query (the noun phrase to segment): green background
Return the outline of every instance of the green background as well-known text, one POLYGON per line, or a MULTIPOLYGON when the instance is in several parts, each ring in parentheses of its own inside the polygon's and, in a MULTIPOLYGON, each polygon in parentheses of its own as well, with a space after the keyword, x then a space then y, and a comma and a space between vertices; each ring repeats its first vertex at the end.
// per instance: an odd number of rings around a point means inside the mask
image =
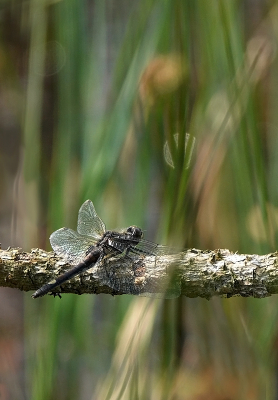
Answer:
MULTIPOLYGON (((178 247, 207 249, 224 248, 244 253, 262 254, 276 250, 278 219, 278 122, 277 44, 278 6, 276 1, 144 0, 140 1, 84 0, 1 0, 0 7, 0 237, 2 247, 19 246, 26 251, 38 247, 50 250, 49 234, 62 226, 76 228, 78 208, 87 198, 91 199, 108 229, 119 228, 135 224, 143 229, 147 239, 178 247)), ((16 290, 0 288, 0 398, 6 399, 51 400, 80 399, 173 399, 182 400, 277 399, 277 296, 265 299, 232 298, 155 300, 127 296, 63 295, 62 300, 48 296, 36 301, 16 290)))

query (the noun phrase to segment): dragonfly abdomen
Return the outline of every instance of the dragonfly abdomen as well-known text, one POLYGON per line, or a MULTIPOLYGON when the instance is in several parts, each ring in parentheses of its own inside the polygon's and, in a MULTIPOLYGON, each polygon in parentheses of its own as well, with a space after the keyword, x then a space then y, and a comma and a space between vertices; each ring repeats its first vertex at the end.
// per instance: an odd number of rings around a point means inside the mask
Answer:
POLYGON ((74 277, 74 276, 87 269, 94 263, 94 264, 98 261, 102 254, 101 249, 97 248, 94 248, 84 259, 83 261, 63 274, 57 277, 55 280, 44 285, 33 294, 32 297, 35 298, 41 297, 66 281, 74 277))

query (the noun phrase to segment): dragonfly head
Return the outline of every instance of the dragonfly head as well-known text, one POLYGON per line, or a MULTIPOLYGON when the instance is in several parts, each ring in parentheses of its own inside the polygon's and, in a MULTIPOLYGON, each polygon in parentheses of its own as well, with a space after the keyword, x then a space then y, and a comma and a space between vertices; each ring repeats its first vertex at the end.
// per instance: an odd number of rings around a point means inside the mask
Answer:
POLYGON ((142 231, 139 227, 135 226, 131 226, 127 228, 126 232, 132 235, 133 238, 137 239, 141 239, 143 237, 143 233, 142 231))

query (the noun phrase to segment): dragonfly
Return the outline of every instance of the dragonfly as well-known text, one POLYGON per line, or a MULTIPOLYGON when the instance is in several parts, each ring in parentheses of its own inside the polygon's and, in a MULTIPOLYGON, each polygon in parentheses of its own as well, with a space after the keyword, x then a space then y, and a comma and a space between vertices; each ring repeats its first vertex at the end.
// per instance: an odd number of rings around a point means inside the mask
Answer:
POLYGON ((166 247, 144 239, 142 229, 136 226, 132 226, 120 231, 106 230, 105 224, 97 214, 91 200, 87 200, 81 205, 78 215, 77 231, 67 228, 61 228, 51 234, 50 241, 53 250, 73 267, 50 282, 45 284, 32 295, 33 298, 41 297, 50 292, 55 295, 53 290, 68 280, 89 269, 94 268, 94 275, 100 282, 123 294, 131 294, 149 297, 160 297, 171 298, 180 296, 180 287, 178 283, 172 284, 168 289, 169 274, 164 271, 162 280, 150 278, 149 269, 155 267, 156 257, 169 253, 166 247), (146 262, 148 257, 150 261, 146 262))

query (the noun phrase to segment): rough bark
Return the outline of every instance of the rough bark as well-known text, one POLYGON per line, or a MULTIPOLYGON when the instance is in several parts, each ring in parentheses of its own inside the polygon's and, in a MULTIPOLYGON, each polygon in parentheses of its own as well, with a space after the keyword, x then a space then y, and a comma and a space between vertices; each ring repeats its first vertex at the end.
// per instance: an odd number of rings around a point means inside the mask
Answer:
MULTIPOLYGON (((224 249, 209 251, 192 249, 173 255, 145 258, 149 279, 157 283, 161 278, 161 271, 169 274, 175 270, 175 279, 179 281, 181 289, 181 295, 191 297, 204 297, 208 299, 216 295, 220 295, 230 297, 238 295, 246 297, 253 297, 260 298, 269 296, 278 292, 278 252, 265 255, 259 255, 237 254, 224 249)), ((0 250, 0 286, 15 288, 25 291, 36 290, 45 283, 72 267, 52 252, 48 252, 38 249, 33 249, 30 253, 26 253, 19 249, 0 250)), ((98 280, 93 267, 87 271, 65 283, 57 290, 63 293, 74 293, 78 294, 89 293, 98 293, 122 294, 126 292, 118 292, 98 280)))
MULTIPOLYGON (((262 298, 278 293, 278 252, 262 255, 251 255, 234 253, 224 249, 209 251, 191 249, 184 252, 172 255, 145 258, 147 274, 147 279, 158 283, 161 278, 161 273, 175 271, 175 279, 179 281, 182 295, 189 297, 203 297, 208 299, 216 295, 231 297, 237 295, 248 297, 262 298)), ((34 249, 29 253, 24 252, 20 249, 0 250, 0 286, 15 288, 24 291, 34 291, 47 282, 72 267, 52 252, 46 252, 40 249, 34 249)), ((116 292, 97 278, 93 267, 87 271, 65 283, 57 290, 63 293, 74 293, 79 294, 88 293, 95 294, 104 293, 116 295, 126 293, 116 292)))

